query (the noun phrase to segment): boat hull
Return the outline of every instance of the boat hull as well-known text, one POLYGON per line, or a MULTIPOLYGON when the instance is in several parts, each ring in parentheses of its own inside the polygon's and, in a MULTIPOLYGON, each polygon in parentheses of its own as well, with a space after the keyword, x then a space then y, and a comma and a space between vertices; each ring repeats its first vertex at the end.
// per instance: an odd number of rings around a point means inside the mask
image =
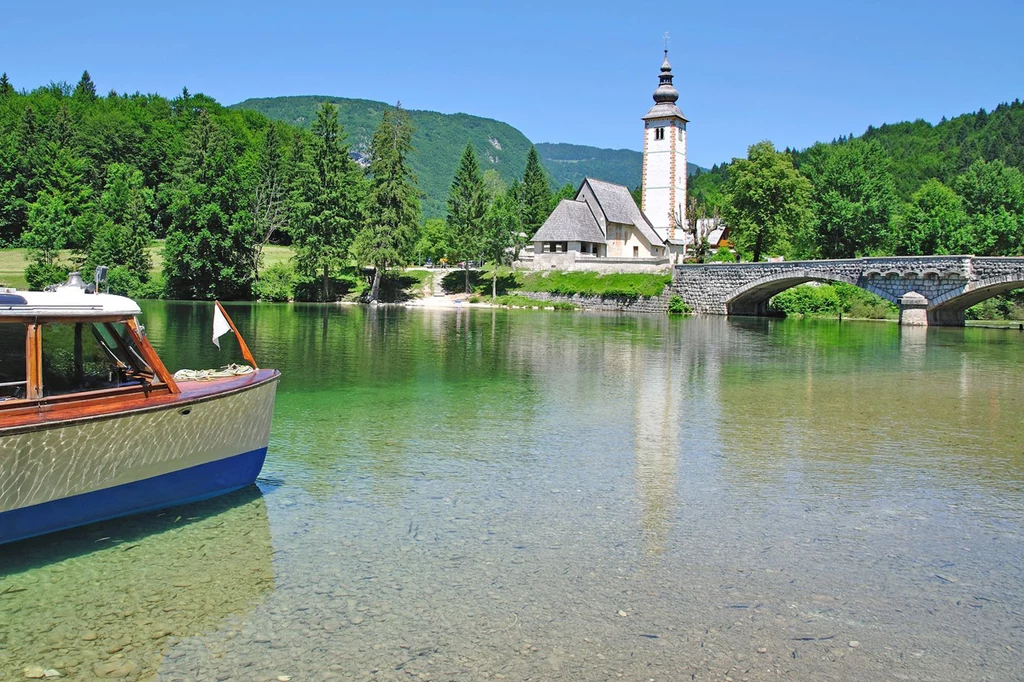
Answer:
POLYGON ((277 379, 276 371, 268 380, 243 384, 224 382, 224 392, 212 392, 151 407, 142 406, 125 413, 114 413, 60 422, 48 422, 0 432, 0 544, 110 518, 197 501, 235 490, 253 482, 261 470, 266 454, 277 379))

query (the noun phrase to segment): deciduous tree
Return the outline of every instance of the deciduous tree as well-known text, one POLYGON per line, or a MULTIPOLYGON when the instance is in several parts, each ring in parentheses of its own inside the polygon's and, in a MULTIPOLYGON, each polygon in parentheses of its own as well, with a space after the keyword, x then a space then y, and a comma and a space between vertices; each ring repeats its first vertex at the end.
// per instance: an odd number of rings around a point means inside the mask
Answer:
POLYGON ((277 232, 286 229, 288 221, 288 200, 287 173, 285 167, 285 160, 280 147, 280 138, 277 124, 271 123, 266 129, 259 148, 255 180, 250 201, 251 206, 250 211, 252 235, 249 244, 249 267, 251 268, 253 282, 258 281, 265 246, 269 243, 277 232))
POLYGON ((492 297, 497 296, 497 279, 510 271, 508 267, 522 245, 520 236, 523 232, 523 206, 516 193, 508 191, 496 197, 489 207, 484 219, 481 240, 481 250, 487 262, 485 273, 492 281, 492 297))
POLYGON ((971 248, 971 235, 967 229, 968 219, 962 200, 954 191, 935 178, 926 182, 911 197, 910 201, 899 208, 893 219, 895 250, 896 255, 938 255, 969 252, 971 248))
POLYGON ((138 169, 122 164, 114 164, 108 166, 106 183, 98 202, 99 221, 96 233, 89 247, 89 263, 92 268, 100 265, 123 269, 126 275, 141 283, 148 281, 151 262, 147 249, 152 239, 151 224, 151 210, 153 202, 153 191, 145 186, 143 175, 138 169))
POLYGON ((206 109, 200 109, 197 114, 170 190, 169 212, 171 221, 165 244, 164 263, 168 292, 172 297, 206 300, 214 298, 237 299, 251 296, 252 275, 248 258, 251 220, 247 214, 242 178, 234 145, 227 132, 214 122, 206 109))
POLYGON ((992 162, 976 161, 960 176, 954 181, 953 187, 963 199, 971 229, 973 252, 978 255, 997 256, 1021 255, 1024 251, 1024 173, 997 160, 992 162))
POLYGON ((810 218, 810 183, 795 170, 790 155, 777 152, 771 142, 765 141, 750 146, 747 159, 736 159, 731 166, 727 208, 725 219, 730 228, 733 240, 742 252, 752 254, 752 260, 757 261, 766 252, 787 248, 791 236, 805 228, 810 218))
POLYGON ((887 246, 890 230, 890 217, 898 202, 887 155, 878 143, 851 140, 840 144, 818 144, 807 152, 799 171, 811 181, 813 217, 802 245, 810 256, 822 258, 849 258, 872 254, 887 246))

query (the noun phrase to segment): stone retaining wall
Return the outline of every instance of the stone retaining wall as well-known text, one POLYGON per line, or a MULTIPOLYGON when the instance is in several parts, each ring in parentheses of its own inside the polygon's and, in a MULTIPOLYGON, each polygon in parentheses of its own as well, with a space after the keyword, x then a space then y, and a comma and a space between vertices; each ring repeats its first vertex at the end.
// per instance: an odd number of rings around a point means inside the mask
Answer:
POLYGON ((669 300, 674 293, 667 286, 662 295, 648 298, 642 297, 635 298, 619 297, 582 296, 578 294, 570 296, 542 292, 518 291, 514 293, 537 300, 553 302, 568 302, 587 310, 610 311, 640 313, 667 314, 669 300))

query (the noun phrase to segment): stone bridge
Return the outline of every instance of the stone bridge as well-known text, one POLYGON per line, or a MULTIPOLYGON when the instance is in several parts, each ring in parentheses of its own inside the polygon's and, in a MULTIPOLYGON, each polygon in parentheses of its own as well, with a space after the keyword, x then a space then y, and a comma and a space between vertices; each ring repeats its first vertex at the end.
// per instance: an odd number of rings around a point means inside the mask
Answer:
POLYGON ((770 298, 791 287, 807 282, 843 282, 855 285, 896 304, 900 311, 900 324, 923 325, 964 326, 966 308, 993 296, 1024 286, 1024 257, 929 256, 925 257, 894 257, 726 264, 679 265, 674 267, 672 289, 681 296, 695 313, 727 315, 766 315, 770 298))

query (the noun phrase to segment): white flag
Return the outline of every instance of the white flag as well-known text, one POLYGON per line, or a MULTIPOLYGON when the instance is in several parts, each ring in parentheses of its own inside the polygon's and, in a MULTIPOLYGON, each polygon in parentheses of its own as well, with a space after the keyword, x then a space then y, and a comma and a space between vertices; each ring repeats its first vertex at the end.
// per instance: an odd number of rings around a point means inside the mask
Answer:
POLYGON ((214 344, 220 349, 219 337, 230 331, 230 325, 222 312, 219 305, 215 305, 213 324, 213 335, 212 339, 214 344))

